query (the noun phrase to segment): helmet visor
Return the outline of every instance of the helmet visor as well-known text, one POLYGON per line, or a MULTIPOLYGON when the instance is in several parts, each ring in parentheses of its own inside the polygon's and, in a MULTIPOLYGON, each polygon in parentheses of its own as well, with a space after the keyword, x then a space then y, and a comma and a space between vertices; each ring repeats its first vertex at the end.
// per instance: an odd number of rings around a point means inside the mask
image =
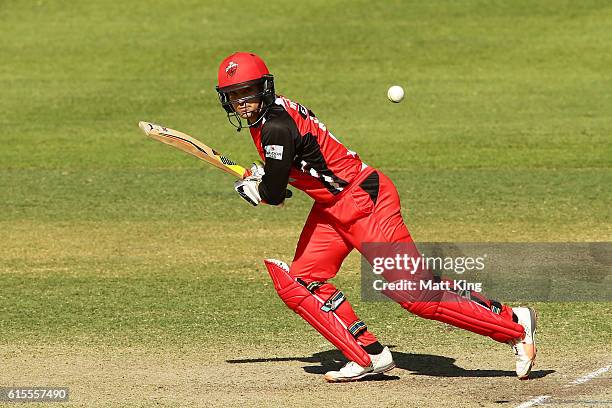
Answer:
POLYGON ((218 89, 219 93, 225 94, 224 103, 231 104, 241 104, 247 102, 253 102, 263 97, 264 93, 264 87, 261 80, 254 80, 218 89))

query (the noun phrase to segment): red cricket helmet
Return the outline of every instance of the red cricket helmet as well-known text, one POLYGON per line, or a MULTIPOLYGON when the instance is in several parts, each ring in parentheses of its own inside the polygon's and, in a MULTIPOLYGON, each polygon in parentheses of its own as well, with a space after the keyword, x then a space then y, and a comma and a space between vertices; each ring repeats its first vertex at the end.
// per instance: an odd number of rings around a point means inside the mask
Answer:
POLYGON ((237 52, 225 58, 221 63, 218 73, 218 81, 217 88, 221 89, 246 82, 263 78, 266 75, 270 75, 270 72, 262 59, 253 53, 237 52))
POLYGON ((234 110, 229 96, 229 92, 249 87, 255 87, 259 90, 251 96, 241 99, 252 99, 261 98, 263 105, 263 111, 267 110, 274 102, 275 98, 274 82, 273 78, 263 60, 255 54, 244 52, 237 52, 223 59, 220 65, 218 72, 218 83, 216 87, 222 106, 228 114, 231 123, 239 129, 241 128, 240 118, 234 110), (232 114, 238 121, 238 125, 234 124, 231 119, 232 114))

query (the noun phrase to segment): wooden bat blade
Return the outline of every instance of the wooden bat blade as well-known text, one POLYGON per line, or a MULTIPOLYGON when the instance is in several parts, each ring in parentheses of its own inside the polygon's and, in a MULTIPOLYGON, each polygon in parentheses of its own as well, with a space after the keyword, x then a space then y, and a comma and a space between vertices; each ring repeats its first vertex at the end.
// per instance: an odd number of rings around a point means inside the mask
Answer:
POLYGON ((229 159, 195 138, 179 131, 148 122, 140 121, 139 126, 146 135, 161 142, 181 150, 209 163, 223 171, 236 177, 242 179, 250 175, 250 171, 229 159))

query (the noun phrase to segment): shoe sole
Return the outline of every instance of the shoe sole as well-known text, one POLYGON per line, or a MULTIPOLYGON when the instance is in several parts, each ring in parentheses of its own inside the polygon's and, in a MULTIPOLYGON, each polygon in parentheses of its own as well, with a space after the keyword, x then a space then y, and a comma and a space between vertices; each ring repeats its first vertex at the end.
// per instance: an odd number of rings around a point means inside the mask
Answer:
POLYGON ((324 377, 326 381, 330 383, 349 382, 353 382, 358 381, 364 378, 369 376, 378 375, 389 371, 396 367, 394 362, 386 366, 375 371, 368 372, 355 377, 347 378, 333 378, 326 376, 324 377))
POLYGON ((373 371, 372 374, 381 374, 389 371, 396 367, 396 366, 394 362, 392 362, 389 364, 379 369, 373 371))
POLYGON ((518 376, 519 380, 528 380, 531 370, 534 365, 537 354, 536 339, 537 318, 537 314, 534 309, 528 308, 530 315, 531 320, 533 324, 531 326, 531 336, 533 341, 534 355, 529 367, 527 371, 523 376, 518 376))
POLYGON ((536 355, 537 355, 536 340, 537 316, 537 314, 535 310, 529 307, 530 317, 533 323, 531 333, 532 341, 533 339, 534 355, 532 361, 535 361, 536 355))
POLYGON ((328 377, 326 374, 324 377, 327 382, 331 383, 344 382, 348 382, 357 381, 369 375, 373 375, 373 372, 368 372, 355 377, 345 378, 338 378, 328 377))

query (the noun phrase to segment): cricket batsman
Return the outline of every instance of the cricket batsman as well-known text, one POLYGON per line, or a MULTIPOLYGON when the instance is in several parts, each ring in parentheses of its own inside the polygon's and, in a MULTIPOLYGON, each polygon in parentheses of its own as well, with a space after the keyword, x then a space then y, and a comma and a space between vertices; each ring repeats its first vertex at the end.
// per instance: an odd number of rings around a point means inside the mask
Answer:
MULTIPOLYGON (((236 181, 235 189, 246 201, 255 206, 261 203, 278 206, 284 202, 288 184, 306 193, 315 200, 298 242, 294 258, 290 266, 281 261, 264 260, 279 296, 287 306, 302 317, 345 355, 349 362, 339 370, 326 372, 325 379, 330 382, 353 381, 388 371, 395 367, 392 355, 358 317, 342 292, 328 281, 336 275, 343 261, 353 249, 357 249, 370 261, 373 255, 366 247, 367 243, 382 243, 401 246, 416 254, 416 248, 401 216, 399 195, 392 181, 380 171, 362 162, 357 153, 346 148, 311 111, 300 104, 275 93, 274 79, 263 60, 253 53, 237 52, 224 59, 219 68, 217 90, 221 104, 229 120, 238 130, 247 126, 263 164, 253 164, 249 178, 236 181)), ((521 380, 528 377, 536 356, 536 314, 531 308, 511 307, 489 299, 480 294, 465 297, 453 290, 428 290, 389 295, 405 309, 424 318, 437 320, 512 345, 516 356, 516 373, 521 380)), ((438 281, 426 271, 419 271, 418 277, 438 281)), ((398 278, 392 274, 384 277, 392 281, 398 278)))

